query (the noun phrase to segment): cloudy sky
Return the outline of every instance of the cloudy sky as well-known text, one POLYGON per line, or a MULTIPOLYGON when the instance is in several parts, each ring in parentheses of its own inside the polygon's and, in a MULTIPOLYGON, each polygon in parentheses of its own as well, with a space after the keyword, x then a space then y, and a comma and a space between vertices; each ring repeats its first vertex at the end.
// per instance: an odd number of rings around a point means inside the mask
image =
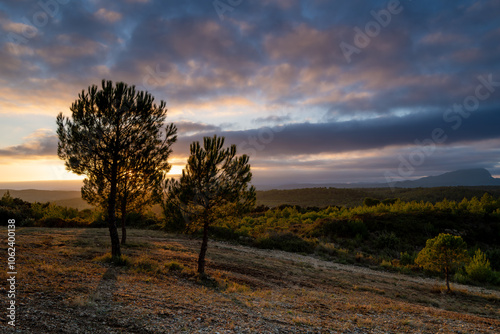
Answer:
POLYGON ((146 0, 109 1, 100 0, 6 0, 0 4, 0 182, 74 179, 57 157, 56 115, 61 112, 69 116, 69 107, 81 90, 104 79, 122 81, 152 93, 157 101, 164 100, 169 110, 167 120, 177 124, 179 139, 173 148, 173 172, 180 172, 189 152, 189 143, 215 133, 226 136, 226 143, 237 144, 240 153, 249 154, 256 184, 359 182, 383 182, 438 174, 457 169, 482 167, 500 178, 500 1, 420 1, 234 0, 162 1, 146 0))

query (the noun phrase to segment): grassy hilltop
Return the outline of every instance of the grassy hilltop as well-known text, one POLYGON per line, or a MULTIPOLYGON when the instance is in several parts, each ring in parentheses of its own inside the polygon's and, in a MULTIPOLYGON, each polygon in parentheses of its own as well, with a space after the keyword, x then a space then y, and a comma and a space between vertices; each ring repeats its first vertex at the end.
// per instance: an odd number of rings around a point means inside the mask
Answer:
MULTIPOLYGON (((257 249, 218 242, 214 243, 208 254, 207 272, 212 279, 201 282, 195 274, 196 260, 199 242, 186 237, 148 230, 130 230, 130 244, 122 249, 126 255, 123 266, 112 266, 102 252, 110 248, 105 229, 74 229, 22 228, 17 231, 18 244, 18 330, 23 333, 59 332, 70 333, 90 332, 97 333, 191 333, 195 331, 229 333, 411 333, 415 332, 436 333, 455 333, 459 332, 496 333, 500 328, 500 292, 454 284, 454 294, 443 293, 440 280, 412 277, 358 267, 342 265, 297 254, 257 249)), ((6 234, 5 228, 0 228, 2 240, 6 234)), ((5 272, 0 272, 0 279, 5 280, 5 272)))
MULTIPOLYGON (((174 215, 165 217, 148 213, 127 215, 127 225, 130 230, 128 244, 124 245, 122 262, 118 265, 110 263, 109 242, 101 213, 95 210, 64 207, 51 203, 31 203, 5 194, 0 201, 0 215, 4 220, 16 219, 16 244, 18 275, 19 327, 27 332, 50 332, 62 329, 76 333, 83 328, 96 333, 144 332, 153 333, 167 332, 188 333, 198 329, 210 332, 250 333, 286 331, 291 333, 368 332, 468 332, 495 333, 500 330, 500 198, 497 188, 459 188, 401 189, 394 193, 387 189, 311 189, 259 192, 260 205, 253 211, 237 217, 221 216, 210 228, 211 247, 207 255, 207 278, 201 278, 195 272, 200 232, 196 226, 187 226, 174 215), (442 274, 424 270, 415 264, 415 258, 427 241, 440 233, 460 235, 466 241, 470 257, 479 249, 485 253, 492 268, 482 279, 470 274, 467 268, 460 268, 452 277, 453 294, 444 293, 442 274), (325 206, 333 197, 335 206, 325 206), (271 203, 281 197, 280 206, 271 203)), ((6 245, 7 230, 2 226, 1 238, 6 245)), ((4 271, 0 279, 6 279, 4 271)))

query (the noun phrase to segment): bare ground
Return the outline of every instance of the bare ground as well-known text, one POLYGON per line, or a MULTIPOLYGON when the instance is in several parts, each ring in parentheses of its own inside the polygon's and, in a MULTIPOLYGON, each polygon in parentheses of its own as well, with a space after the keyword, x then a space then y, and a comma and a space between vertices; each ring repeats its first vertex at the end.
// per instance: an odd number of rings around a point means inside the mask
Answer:
MULTIPOLYGON (((413 277, 324 261, 312 257, 277 251, 262 250, 218 242, 209 242, 207 272, 211 278, 208 282, 197 279, 194 273, 200 241, 156 231, 129 230, 129 245, 121 250, 129 258, 130 266, 118 267, 95 260, 110 249, 107 229, 60 229, 24 228, 17 231, 17 289, 16 332, 23 333, 309 333, 500 333, 500 293, 494 290, 453 284, 454 293, 450 294, 443 293, 443 282, 427 278, 413 277)), ((2 321, 0 332, 11 333, 13 328, 7 325, 6 312, 0 313, 2 321)), ((6 228, 1 228, 1 253, 7 254, 6 228)), ((2 310, 7 308, 6 284, 2 284, 2 310)), ((2 281, 6 283, 6 271, 0 274, 2 281)))

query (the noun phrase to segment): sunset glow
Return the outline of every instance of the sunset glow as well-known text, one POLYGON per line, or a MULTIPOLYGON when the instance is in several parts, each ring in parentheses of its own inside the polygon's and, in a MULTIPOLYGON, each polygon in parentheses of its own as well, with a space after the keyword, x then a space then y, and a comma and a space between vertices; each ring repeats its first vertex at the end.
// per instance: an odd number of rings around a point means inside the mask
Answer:
POLYGON ((83 179, 66 171, 57 154, 56 116, 60 111, 69 116, 69 108, 82 90, 105 79, 125 82, 152 93, 157 101, 167 101, 168 121, 178 126, 178 141, 173 147, 171 176, 180 174, 188 156, 190 142, 216 134, 226 137, 226 144, 237 144, 239 153, 249 154, 255 184, 385 182, 387 173, 408 179, 466 168, 486 168, 494 175, 500 175, 500 7, 497 1, 349 1, 276 1, 244 2, 221 14, 210 1, 183 2, 171 1, 89 1, 60 3, 47 14, 37 2, 13 1, 0 4, 0 30, 5 37, 0 43, 0 182, 83 179), (404 162, 411 164, 412 172, 405 176, 397 171, 404 162), (40 12, 48 18, 43 23, 32 19, 40 12))

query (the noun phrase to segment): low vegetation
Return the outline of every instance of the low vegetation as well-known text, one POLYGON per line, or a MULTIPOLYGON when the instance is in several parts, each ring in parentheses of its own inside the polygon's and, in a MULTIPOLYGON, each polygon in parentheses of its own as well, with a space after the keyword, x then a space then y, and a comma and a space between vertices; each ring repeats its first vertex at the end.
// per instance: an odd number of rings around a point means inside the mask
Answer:
MULTIPOLYGON (((129 229, 129 242, 122 247, 122 261, 117 266, 109 253, 110 241, 105 228, 54 228, 22 227, 16 230, 19 243, 17 283, 19 310, 16 329, 23 332, 44 333, 62 332, 123 333, 191 333, 195 332, 268 333, 286 332, 290 333, 369 332, 410 333, 414 332, 433 333, 496 333, 500 327, 500 292, 455 284, 452 294, 445 293, 441 280, 425 279, 353 266, 347 266, 295 253, 272 251, 213 241, 207 256, 207 279, 203 280, 196 273, 200 241, 184 235, 168 234, 157 230, 129 229)), ((6 236, 6 227, 1 227, 0 236, 6 236)), ((6 272, 2 271, 0 278, 5 281, 6 272)))
MULTIPOLYGON (((365 205, 350 207, 330 206, 325 208, 284 205, 273 208, 258 206, 250 213, 237 217, 226 217, 222 214, 210 226, 208 231, 211 238, 261 248, 311 254, 326 260, 393 271, 411 275, 445 276, 446 273, 425 269, 415 262, 418 254, 424 247, 427 241, 443 233, 461 237, 467 245, 467 251, 471 261, 461 266, 449 277, 452 282, 491 286, 500 285, 500 199, 485 193, 481 198, 474 197, 458 201, 444 200, 433 203, 421 201, 383 200, 377 203, 372 200, 365 201, 365 205)), ((19 226, 76 227, 106 227, 101 211, 79 210, 61 207, 48 203, 30 203, 11 197, 7 192, 0 201, 0 216, 6 219, 16 219, 19 226)), ((171 214, 165 219, 151 213, 144 214, 128 213, 127 225, 131 227, 175 231, 201 237, 204 231, 198 225, 186 224, 182 214, 176 215, 173 206, 164 206, 171 214)))
POLYGON ((415 188, 396 188, 392 189, 388 187, 374 188, 342 188, 324 187, 296 189, 257 191, 257 205, 263 205, 271 207, 275 207, 284 204, 305 207, 320 207, 335 206, 354 207, 362 205, 367 198, 372 201, 384 202, 384 204, 395 199, 399 199, 406 202, 416 201, 417 202, 423 201, 433 203, 440 202, 445 198, 451 201, 459 202, 464 198, 470 199, 474 197, 480 198, 484 193, 488 193, 495 197, 500 197, 500 187, 496 186, 455 186, 453 187, 415 188))

